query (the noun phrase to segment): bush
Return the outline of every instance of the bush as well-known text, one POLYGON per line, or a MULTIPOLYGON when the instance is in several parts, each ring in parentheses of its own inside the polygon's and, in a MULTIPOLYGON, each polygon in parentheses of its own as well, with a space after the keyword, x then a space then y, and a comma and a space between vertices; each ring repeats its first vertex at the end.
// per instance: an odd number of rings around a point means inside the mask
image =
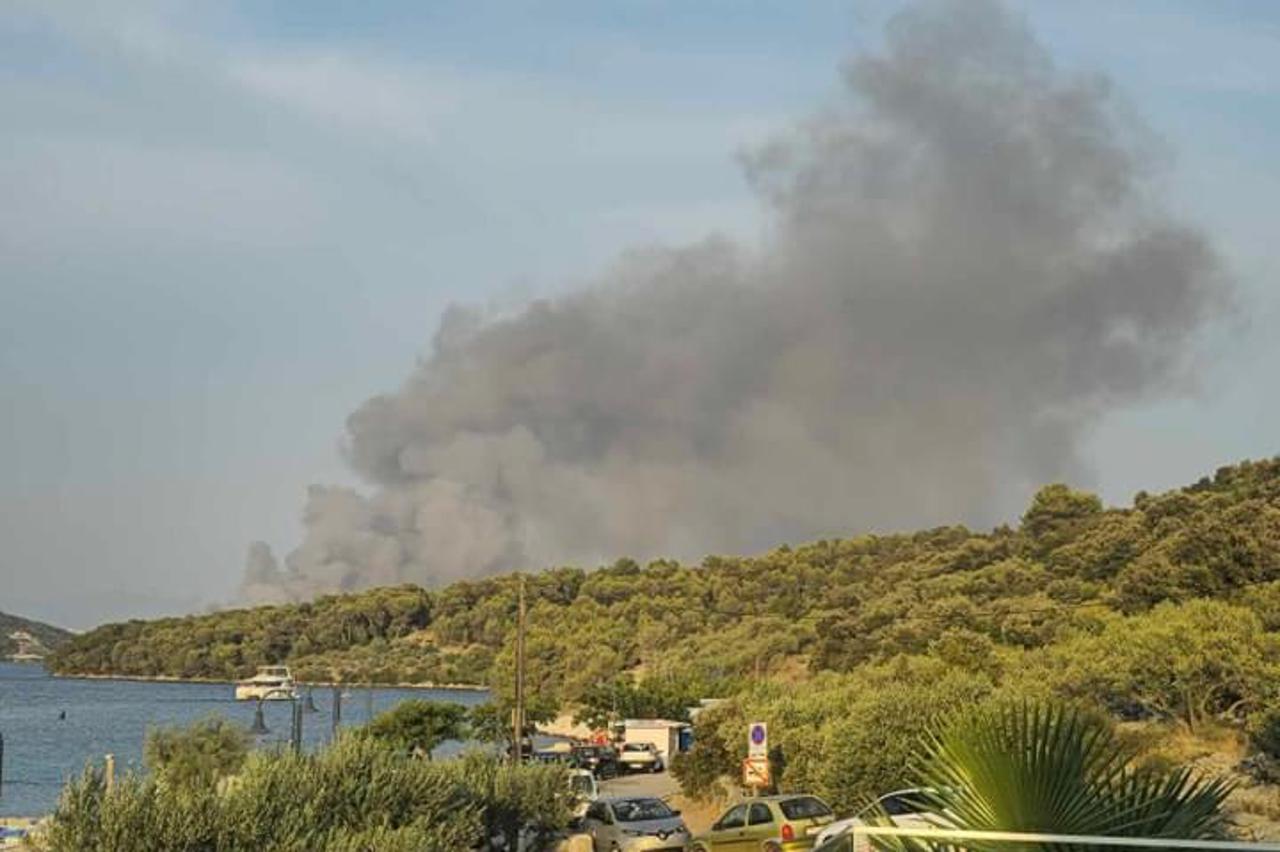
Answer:
POLYGON ((1280 759, 1280 708, 1273 706, 1268 706, 1250 716, 1247 725, 1247 731, 1250 743, 1257 751, 1273 759, 1280 759))
POLYGON ((212 785, 126 775, 108 792, 100 773, 91 769, 68 784, 41 844, 50 852, 307 852, 367 852, 410 849, 431 852, 476 848, 496 834, 504 834, 513 849, 517 828, 531 826, 536 849, 546 848, 546 836, 566 825, 570 817, 570 796, 562 768, 502 765, 488 755, 472 754, 461 760, 433 763, 407 759, 400 753, 370 738, 348 736, 315 754, 297 755, 287 752, 258 752, 249 757, 236 781, 219 791, 212 785))
POLYGON ((150 729, 145 737, 143 757, 146 767, 167 782, 185 786, 212 785, 222 778, 235 774, 242 766, 249 751, 251 738, 247 731, 219 716, 211 716, 186 727, 166 727, 150 729))
POLYGON ((1258 617, 1250 610, 1218 601, 1198 600, 1182 604, 1162 603, 1150 612, 1125 619, 1111 617, 1097 633, 1077 635, 1048 648, 1026 666, 1018 676, 1048 684, 1062 698, 1087 700, 1123 717, 1178 720, 1192 730, 1220 715, 1234 715, 1241 707, 1258 706, 1270 696, 1280 674, 1280 639, 1264 631, 1258 617))

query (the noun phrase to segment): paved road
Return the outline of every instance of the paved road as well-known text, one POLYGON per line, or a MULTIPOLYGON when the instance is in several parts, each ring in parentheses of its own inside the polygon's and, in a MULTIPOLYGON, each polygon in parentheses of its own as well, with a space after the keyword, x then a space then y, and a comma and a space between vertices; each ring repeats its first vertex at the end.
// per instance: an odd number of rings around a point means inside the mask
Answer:
POLYGON ((679 792, 679 786, 667 771, 659 773, 644 773, 626 774, 600 782, 601 794, 607 796, 649 796, 668 799, 679 792))

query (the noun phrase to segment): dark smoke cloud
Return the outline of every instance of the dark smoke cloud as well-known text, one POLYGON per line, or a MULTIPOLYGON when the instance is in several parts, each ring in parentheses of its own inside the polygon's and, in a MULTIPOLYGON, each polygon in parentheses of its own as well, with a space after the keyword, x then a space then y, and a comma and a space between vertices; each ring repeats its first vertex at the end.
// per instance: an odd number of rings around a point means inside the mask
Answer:
POLYGON ((1064 76, 1016 18, 995 4, 966 1, 917 6, 890 22, 884 53, 857 59, 846 69, 847 99, 746 160, 746 172, 774 217, 770 239, 750 249, 721 240, 629 254, 590 288, 501 318, 451 308, 440 324, 430 354, 396 393, 372 398, 348 418, 348 457, 370 491, 313 486, 306 506, 306 538, 280 569, 266 551, 254 550, 246 589, 250 597, 291 596, 404 581, 428 583, 569 561, 753 551, 786 541, 874 528, 1005 518, 1036 482, 1083 474, 1076 451, 1088 427, 1110 408, 1182 388, 1196 332, 1219 311, 1228 290, 1206 237, 1175 221, 1151 200, 1149 147, 1101 78, 1064 76))

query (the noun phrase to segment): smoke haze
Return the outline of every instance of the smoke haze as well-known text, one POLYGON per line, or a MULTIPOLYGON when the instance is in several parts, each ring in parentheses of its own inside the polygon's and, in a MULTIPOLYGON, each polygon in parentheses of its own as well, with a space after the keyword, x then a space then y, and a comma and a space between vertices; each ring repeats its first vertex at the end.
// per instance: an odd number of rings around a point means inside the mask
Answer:
POLYGON ((455 306, 442 318, 430 351, 397 392, 371 398, 347 419, 346 453, 368 490, 312 486, 305 507, 306 536, 280 567, 265 545, 252 545, 242 592, 250 600, 277 600, 406 581, 430 585, 504 570, 637 557, 755 551, 787 541, 956 521, 984 524, 1009 517, 1036 483, 1086 476, 1077 449, 1092 424, 1113 407, 1184 389, 1196 334, 1226 303, 1229 289, 1207 237, 1167 215, 1153 198, 1151 144, 1102 79, 1061 74, 1018 18, 997 4, 967 1, 918 5, 891 21, 882 53, 854 59, 845 70, 844 99, 744 160, 745 172, 770 213, 770 235, 756 246, 713 239, 686 248, 637 250, 581 291, 497 317, 455 306))

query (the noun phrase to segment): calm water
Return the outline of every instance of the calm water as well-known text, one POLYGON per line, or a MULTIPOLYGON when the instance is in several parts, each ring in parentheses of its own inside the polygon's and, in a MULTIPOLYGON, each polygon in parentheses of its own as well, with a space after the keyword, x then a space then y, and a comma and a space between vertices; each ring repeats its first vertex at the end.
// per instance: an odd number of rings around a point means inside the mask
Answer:
MULTIPOLYGON (((32 816, 52 811, 65 778, 79 773, 88 760, 101 761, 104 754, 114 753, 118 772, 141 766, 142 745, 147 726, 182 724, 216 713, 248 727, 252 724, 256 702, 235 702, 231 684, 193 684, 52 678, 38 665, 0 663, 0 733, 4 738, 4 777, 0 795, 0 816, 32 816)), ((376 714, 409 697, 473 705, 487 700, 487 694, 467 690, 352 689, 342 701, 342 724, 364 724, 371 711, 376 714)), ((304 742, 313 747, 330 739, 332 689, 317 686, 313 697, 319 712, 303 714, 304 742)), ((263 704, 269 733, 256 739, 259 744, 287 744, 290 725, 290 702, 278 701, 263 704)), ((438 751, 442 754, 462 747, 458 744, 447 744, 438 751)))

